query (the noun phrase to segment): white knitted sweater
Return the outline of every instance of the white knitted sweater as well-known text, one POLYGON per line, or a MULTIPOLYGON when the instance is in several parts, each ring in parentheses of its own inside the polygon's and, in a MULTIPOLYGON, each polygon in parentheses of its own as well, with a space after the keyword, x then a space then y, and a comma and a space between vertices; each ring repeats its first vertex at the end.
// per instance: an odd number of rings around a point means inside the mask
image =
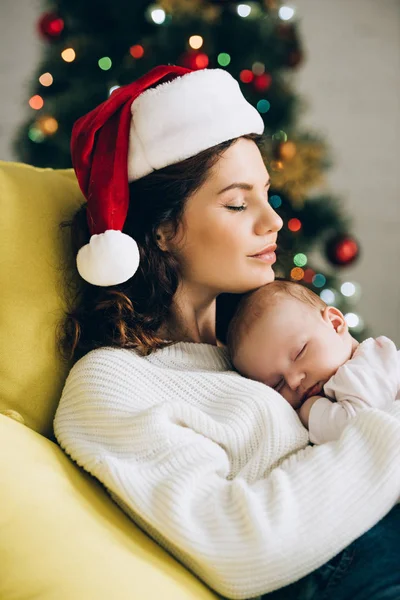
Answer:
POLYGON ((54 422, 55 434, 60 444, 73 459, 102 482, 116 501, 136 522, 217 592, 229 598, 249 598, 280 588, 312 572, 369 529, 392 508, 400 495, 400 402, 395 402, 388 413, 374 409, 362 413, 351 422, 337 441, 317 446, 308 445, 308 432, 301 424, 296 413, 278 393, 261 383, 249 380, 232 371, 226 350, 212 345, 181 342, 142 358, 133 351, 108 347, 91 351, 74 365, 67 379, 54 422))

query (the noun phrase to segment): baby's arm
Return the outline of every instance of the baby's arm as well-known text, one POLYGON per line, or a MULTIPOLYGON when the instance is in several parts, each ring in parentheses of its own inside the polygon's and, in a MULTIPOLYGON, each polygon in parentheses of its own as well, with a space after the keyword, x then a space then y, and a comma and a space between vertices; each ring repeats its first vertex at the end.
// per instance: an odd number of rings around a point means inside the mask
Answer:
POLYGON ((337 372, 324 386, 324 392, 328 398, 318 397, 309 398, 300 409, 299 415, 303 423, 309 428, 311 442, 318 444, 338 438, 350 419, 354 417, 359 411, 372 407, 387 410, 395 400, 398 390, 398 354, 395 344, 384 335, 376 339, 370 338, 364 341, 357 349, 352 358, 339 368, 337 372), (336 399, 333 403, 329 398, 336 399))

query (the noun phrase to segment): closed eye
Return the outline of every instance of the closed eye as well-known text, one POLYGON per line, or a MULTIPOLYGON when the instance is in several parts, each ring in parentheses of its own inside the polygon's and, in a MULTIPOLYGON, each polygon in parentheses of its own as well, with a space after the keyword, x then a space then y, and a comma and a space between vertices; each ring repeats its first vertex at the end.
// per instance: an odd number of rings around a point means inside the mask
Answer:
POLYGON ((297 360, 303 353, 307 345, 307 343, 306 343, 301 350, 298 355, 297 355, 295 360, 297 360))
MULTIPOLYGON (((282 378, 278 383, 273 386, 272 386, 274 390, 279 391, 279 390, 282 386, 284 379, 282 378)), ((306 342, 298 354, 295 359, 296 360, 303 354, 307 346, 307 344, 306 342)))
POLYGON ((234 206, 225 205, 225 206, 228 210, 235 211, 242 211, 246 209, 246 205, 234 206))

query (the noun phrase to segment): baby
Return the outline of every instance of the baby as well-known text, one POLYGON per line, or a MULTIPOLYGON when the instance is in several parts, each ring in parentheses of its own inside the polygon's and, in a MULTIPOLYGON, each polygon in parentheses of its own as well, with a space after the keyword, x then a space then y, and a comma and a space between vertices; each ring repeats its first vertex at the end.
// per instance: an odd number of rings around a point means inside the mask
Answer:
POLYGON ((275 389, 297 412, 302 422, 309 430, 311 443, 318 444, 338 438, 349 420, 361 410, 368 408, 386 409, 396 399, 400 398, 400 354, 391 340, 384 336, 374 339, 370 337, 360 344, 350 334, 343 314, 336 308, 328 305, 317 295, 301 284, 279 279, 245 295, 241 300, 229 327, 227 339, 227 344, 233 366, 244 376, 264 383, 275 389))

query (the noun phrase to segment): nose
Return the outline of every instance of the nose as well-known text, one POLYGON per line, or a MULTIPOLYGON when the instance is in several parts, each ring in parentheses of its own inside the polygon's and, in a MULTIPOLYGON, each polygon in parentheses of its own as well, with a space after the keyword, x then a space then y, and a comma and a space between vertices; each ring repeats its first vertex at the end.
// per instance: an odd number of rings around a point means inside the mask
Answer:
POLYGON ((257 235, 264 235, 268 232, 278 232, 283 226, 283 220, 267 201, 266 203, 264 198, 261 207, 260 212, 257 219, 255 227, 255 231, 257 235))
POLYGON ((292 391, 300 391, 299 389, 302 383, 306 376, 304 372, 299 370, 295 371, 294 370, 291 372, 286 374, 286 380, 287 384, 292 391))

